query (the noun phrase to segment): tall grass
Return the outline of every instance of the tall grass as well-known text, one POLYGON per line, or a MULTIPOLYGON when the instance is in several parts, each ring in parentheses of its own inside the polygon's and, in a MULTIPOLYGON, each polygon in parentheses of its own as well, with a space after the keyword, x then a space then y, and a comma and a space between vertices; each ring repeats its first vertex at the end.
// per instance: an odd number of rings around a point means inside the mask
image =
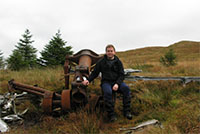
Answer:
POLYGON ((100 133, 101 126, 102 124, 102 120, 100 115, 99 117, 94 113, 90 113, 86 111, 82 110, 78 111, 74 113, 69 114, 69 119, 73 121, 72 122, 70 126, 71 126, 71 133, 82 134, 96 134, 100 133))
MULTIPOLYGON (((162 122, 163 122, 164 126, 165 129, 175 129, 176 131, 177 132, 182 133, 186 133, 199 131, 200 112, 199 107, 200 99, 199 101, 200 95, 200 83, 198 82, 194 82, 187 84, 189 85, 184 86, 179 82, 171 81, 165 82, 167 81, 159 81, 155 82, 138 82, 133 86, 131 87, 133 94, 133 100, 132 105, 133 113, 134 113, 136 117, 135 118, 136 122, 139 122, 151 119, 156 119, 162 122)), ((167 133, 167 131, 166 130, 161 130, 165 133, 167 133)))
POLYGON ((36 69, 30 70, 13 71, 7 70, 0 70, 1 75, 0 76, 0 91, 3 92, 7 91, 8 87, 8 81, 12 79, 16 80, 18 82, 31 85, 37 85, 42 88, 49 90, 57 91, 61 91, 64 87, 64 72, 62 67, 61 66, 57 66, 59 67, 53 68, 36 69))
POLYGON ((186 61, 178 62, 177 65, 168 67, 163 66, 158 62, 140 63, 135 63, 128 65, 127 69, 128 68, 138 69, 142 70, 142 73, 138 73, 137 75, 152 76, 164 76, 162 77, 171 76, 200 76, 200 59, 196 61, 186 61))

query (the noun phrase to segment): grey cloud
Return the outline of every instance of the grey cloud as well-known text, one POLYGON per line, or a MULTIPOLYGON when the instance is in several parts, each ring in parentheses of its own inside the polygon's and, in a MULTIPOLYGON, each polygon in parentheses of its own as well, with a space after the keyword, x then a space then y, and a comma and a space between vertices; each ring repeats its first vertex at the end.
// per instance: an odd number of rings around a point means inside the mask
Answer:
POLYGON ((33 45, 41 51, 43 48, 57 31, 59 29, 61 30, 62 38, 68 42, 67 45, 72 45, 74 51, 76 52, 84 48, 92 49, 98 53, 103 53, 105 45, 109 43, 116 45, 117 50, 122 51, 148 46, 161 45, 169 45, 183 39, 200 40, 199 35, 200 31, 199 27, 200 19, 199 15, 200 9, 198 6, 200 2, 199 0, 169 0, 165 1, 155 0, 103 0, 99 1, 87 0, 82 1, 80 0, 61 0, 57 1, 53 0, 19 0, 17 1, 8 0, 0 2, 0 16, 1 20, 0 25, 0 49, 6 52, 5 55, 9 55, 21 36, 27 27, 31 32, 35 41, 33 45))

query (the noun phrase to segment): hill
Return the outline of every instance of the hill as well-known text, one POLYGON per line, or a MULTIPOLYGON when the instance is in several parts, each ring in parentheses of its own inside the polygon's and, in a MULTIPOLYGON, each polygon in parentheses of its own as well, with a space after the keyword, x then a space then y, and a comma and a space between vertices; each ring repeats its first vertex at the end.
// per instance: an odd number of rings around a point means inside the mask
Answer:
POLYGON ((117 54, 123 62, 126 68, 127 67, 131 67, 128 65, 137 64, 146 64, 154 62, 159 62, 160 57, 164 55, 168 50, 172 48, 173 49, 178 61, 182 62, 193 61, 200 61, 200 42, 188 41, 180 41, 182 42, 175 43, 166 47, 148 47, 132 50, 130 50, 122 52, 117 52, 117 54))

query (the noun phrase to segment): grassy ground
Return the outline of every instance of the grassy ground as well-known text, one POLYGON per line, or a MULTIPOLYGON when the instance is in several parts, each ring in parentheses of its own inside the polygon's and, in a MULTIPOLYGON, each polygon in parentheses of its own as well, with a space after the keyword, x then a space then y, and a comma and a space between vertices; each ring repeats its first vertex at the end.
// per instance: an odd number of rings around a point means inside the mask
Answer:
MULTIPOLYGON (((135 126, 140 123, 152 119, 157 119, 162 123, 163 127, 162 129, 158 127, 149 127, 141 131, 135 132, 139 134, 143 133, 154 134, 174 134, 193 133, 195 134, 200 133, 200 82, 192 82, 185 85, 178 81, 135 81, 137 82, 125 81, 130 87, 132 94, 131 111, 134 116, 132 120, 124 119, 122 115, 122 97, 117 95, 117 99, 115 109, 118 119, 115 123, 109 123, 105 122, 104 114, 99 112, 93 113, 89 113, 83 110, 81 110, 56 117, 45 115, 40 107, 36 107, 28 101, 26 104, 30 109, 26 115, 24 123, 20 124, 11 125, 11 129, 9 133, 14 134, 34 134, 38 133, 49 134, 63 134, 70 133, 80 134, 85 133, 89 134, 93 133, 94 134, 98 133, 102 134, 107 133, 124 133, 119 130, 119 128, 135 126)), ((195 49, 188 50, 190 48, 184 49, 183 47, 186 42, 182 42, 184 45, 177 44, 172 45, 178 54, 178 65, 171 67, 163 67, 156 59, 154 54, 158 55, 166 51, 163 47, 158 53, 153 50, 156 48, 144 48, 145 51, 140 50, 135 50, 133 56, 137 57, 136 61, 131 60, 131 56, 125 59, 124 56, 129 55, 129 51, 117 53, 125 64, 125 68, 131 68, 142 69, 144 72, 133 75, 154 76, 200 76, 200 56, 197 50, 197 54, 195 53, 199 46, 195 49), (194 58, 185 58, 181 52, 187 50, 189 56, 194 58), (146 61, 144 52, 149 59, 149 54, 154 56, 152 58, 146 61), (192 55, 188 52, 192 50, 192 55), (136 52, 140 51, 140 53, 136 52)), ((37 84, 38 86, 48 90, 59 92, 64 89, 63 69, 62 67, 42 69, 26 70, 18 72, 7 70, 1 70, 0 75, 0 93, 8 92, 8 86, 7 84, 9 80, 14 79, 18 82, 33 85, 37 84)), ((88 89, 90 93, 101 93, 99 86, 99 80, 95 80, 94 85, 89 85, 88 89)))

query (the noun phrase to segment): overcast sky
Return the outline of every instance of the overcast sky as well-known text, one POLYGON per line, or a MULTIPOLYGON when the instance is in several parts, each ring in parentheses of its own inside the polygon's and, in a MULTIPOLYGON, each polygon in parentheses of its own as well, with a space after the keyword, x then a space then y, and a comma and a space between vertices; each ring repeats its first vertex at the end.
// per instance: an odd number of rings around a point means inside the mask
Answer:
POLYGON ((38 49, 38 55, 44 47, 56 33, 60 29, 62 35, 61 38, 68 42, 66 45, 72 46, 75 53, 82 49, 90 49, 97 53, 104 53, 104 49, 107 44, 115 44, 117 51, 123 51, 150 46, 166 46, 183 40, 200 41, 200 0, 0 0, 0 49, 3 53, 4 59, 10 55, 24 33, 28 28, 33 36, 32 40, 36 41, 31 45, 38 49))

